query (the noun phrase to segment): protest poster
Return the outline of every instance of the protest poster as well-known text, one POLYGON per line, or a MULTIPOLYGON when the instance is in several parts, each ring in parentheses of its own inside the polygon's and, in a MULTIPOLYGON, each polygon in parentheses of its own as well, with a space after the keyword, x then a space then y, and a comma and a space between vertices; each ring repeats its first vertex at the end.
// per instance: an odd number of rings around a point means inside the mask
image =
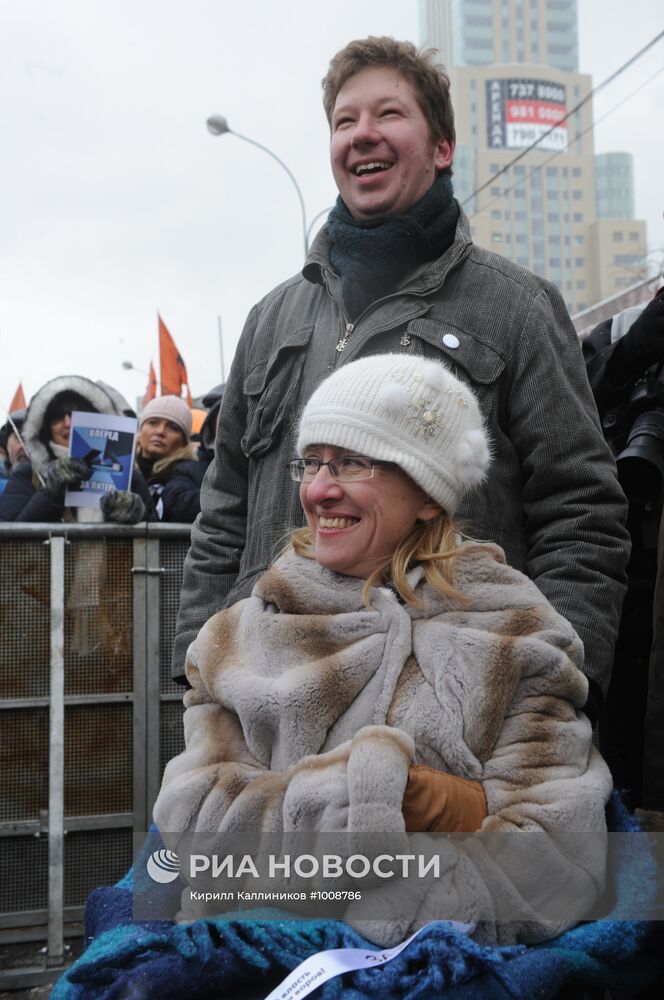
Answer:
POLYGON ((90 478, 80 482, 80 489, 66 491, 64 504, 75 507, 83 506, 98 507, 101 496, 112 490, 125 491, 130 489, 137 429, 137 418, 75 411, 71 415, 71 429, 69 443, 70 457, 84 460, 91 470, 90 478))

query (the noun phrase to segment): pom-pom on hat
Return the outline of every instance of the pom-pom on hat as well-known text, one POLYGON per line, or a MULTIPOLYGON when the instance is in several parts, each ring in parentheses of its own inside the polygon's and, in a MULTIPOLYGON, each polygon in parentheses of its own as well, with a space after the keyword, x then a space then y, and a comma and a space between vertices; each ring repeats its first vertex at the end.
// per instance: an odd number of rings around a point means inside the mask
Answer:
POLYGON ((478 404, 471 390, 440 362, 412 356, 384 354, 360 359, 343 366, 322 382, 305 407, 300 422, 297 449, 300 455, 310 445, 330 445, 346 449, 351 454, 359 454, 396 464, 452 516, 467 491, 482 482, 490 461, 489 443, 478 404))
POLYGON ((166 395, 150 400, 141 413, 139 427, 149 418, 161 418, 171 421, 179 427, 188 443, 192 430, 192 412, 185 400, 174 395, 166 395))

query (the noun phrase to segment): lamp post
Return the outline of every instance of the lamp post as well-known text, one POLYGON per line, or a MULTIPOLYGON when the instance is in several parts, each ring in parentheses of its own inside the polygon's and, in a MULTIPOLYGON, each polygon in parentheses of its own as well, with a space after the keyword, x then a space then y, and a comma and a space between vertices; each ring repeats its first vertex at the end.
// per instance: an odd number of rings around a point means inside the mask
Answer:
POLYGON ((307 238, 310 239, 313 229, 315 225, 321 217, 328 214, 335 206, 331 205, 322 210, 313 218, 309 224, 307 231, 307 238))
POLYGON ((262 150, 275 160, 284 170, 290 179, 296 191, 300 205, 305 257, 308 252, 309 246, 309 230, 307 225, 305 205, 300 187, 294 175, 288 167, 274 152, 264 145, 231 129, 225 117, 219 113, 209 117, 206 122, 209 132, 213 135, 218 136, 230 133, 262 150))

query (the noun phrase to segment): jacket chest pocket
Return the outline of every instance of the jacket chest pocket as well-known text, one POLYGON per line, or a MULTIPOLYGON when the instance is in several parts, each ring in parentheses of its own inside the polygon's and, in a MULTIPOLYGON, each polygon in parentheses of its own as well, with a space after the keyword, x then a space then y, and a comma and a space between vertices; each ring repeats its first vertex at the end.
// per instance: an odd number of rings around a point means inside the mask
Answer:
POLYGON ((481 399, 491 395, 492 388, 502 375, 506 365, 506 359, 496 347, 472 334, 444 322, 439 322, 428 317, 418 317, 407 325, 407 334, 423 341, 425 354, 443 362, 458 377, 466 381, 481 399))
POLYGON ((452 373, 466 383, 476 396, 485 420, 494 439, 502 433, 508 422, 506 393, 502 389, 507 362, 505 354, 495 345, 480 335, 449 323, 444 318, 434 319, 430 315, 413 319, 407 326, 408 335, 420 341, 420 349, 424 355, 444 363, 452 373))
POLYGON ((265 455, 282 439, 285 430, 291 427, 298 414, 306 350, 312 334, 313 324, 299 329, 284 337, 267 361, 260 361, 253 365, 245 378, 243 386, 247 408, 246 431, 241 440, 241 446, 246 458, 265 455))

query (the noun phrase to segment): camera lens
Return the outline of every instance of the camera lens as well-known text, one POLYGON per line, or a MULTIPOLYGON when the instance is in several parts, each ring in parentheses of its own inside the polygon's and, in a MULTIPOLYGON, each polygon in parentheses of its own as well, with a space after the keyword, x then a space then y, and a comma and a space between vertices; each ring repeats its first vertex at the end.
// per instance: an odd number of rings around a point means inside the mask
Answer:
POLYGON ((664 411, 659 408, 641 413, 635 420, 630 430, 625 448, 617 458, 618 478, 628 499, 643 501, 651 500, 658 496, 664 483, 664 411))

